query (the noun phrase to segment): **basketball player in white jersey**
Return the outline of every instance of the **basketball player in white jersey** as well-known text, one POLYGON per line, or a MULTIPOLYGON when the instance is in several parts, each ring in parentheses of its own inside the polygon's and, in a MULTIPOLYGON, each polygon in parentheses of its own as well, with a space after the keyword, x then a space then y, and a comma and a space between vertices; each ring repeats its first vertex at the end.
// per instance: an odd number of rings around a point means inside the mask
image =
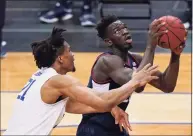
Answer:
POLYGON ((127 83, 119 88, 112 90, 108 92, 101 92, 93 90, 84 86, 75 78, 65 74, 71 71, 75 72, 74 62, 74 58, 69 45, 64 38, 64 30, 62 29, 54 28, 51 36, 45 40, 39 42, 35 42, 31 45, 32 47, 34 58, 39 69, 38 71, 34 73, 17 97, 11 119, 9 121, 8 127, 4 135, 49 135, 52 131, 55 126, 60 122, 64 115, 64 112, 76 113, 80 114, 96 112, 105 112, 110 111, 114 107, 130 96, 134 90, 138 87, 142 86, 154 79, 159 78, 151 75, 157 73, 157 66, 146 65, 142 70, 133 74, 132 80, 127 83))

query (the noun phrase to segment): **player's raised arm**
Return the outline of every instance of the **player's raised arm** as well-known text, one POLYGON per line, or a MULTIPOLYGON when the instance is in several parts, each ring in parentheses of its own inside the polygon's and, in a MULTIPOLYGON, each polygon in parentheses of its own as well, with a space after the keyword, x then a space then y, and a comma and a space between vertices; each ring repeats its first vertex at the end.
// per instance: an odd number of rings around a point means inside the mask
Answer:
MULTIPOLYGON (((169 93, 174 91, 177 81, 179 71, 180 57, 180 53, 182 52, 183 48, 179 48, 175 54, 175 51, 171 51, 171 56, 169 64, 165 71, 163 73, 159 71, 155 74, 155 75, 159 77, 159 79, 150 81, 150 84, 166 93, 169 93)), ((160 25, 159 24, 159 23, 163 22, 159 19, 151 23, 150 27, 148 44, 146 50, 145 54, 144 54, 143 58, 139 55, 135 55, 139 62, 140 62, 140 66, 139 66, 138 70, 140 70, 140 67, 144 65, 147 62, 152 61, 153 63, 154 55, 155 47, 154 47, 157 41, 158 40, 154 38, 154 42, 152 42, 152 33, 153 31, 156 35, 157 29, 160 25), (157 25, 157 28, 156 27, 157 25)))
POLYGON ((135 89, 140 86, 142 86, 148 82, 152 80, 158 78, 155 76, 150 76, 157 71, 157 66, 150 66, 150 64, 148 64, 132 78, 133 79, 119 88, 115 89, 114 89, 108 92, 102 91, 99 94, 99 91, 92 89, 91 89, 80 84, 75 78, 68 76, 56 76, 48 82, 51 82, 52 86, 55 89, 59 90, 60 95, 64 95, 78 102, 82 103, 102 112, 111 111, 111 109, 117 105, 130 96, 135 89))
MULTIPOLYGON (((96 65, 96 67, 100 67, 100 71, 103 72, 113 79, 115 82, 121 85, 124 84, 129 81, 132 77, 133 70, 129 68, 125 68, 124 65, 125 62, 118 56, 116 55, 112 55, 109 57, 108 55, 100 58, 96 65)), ((153 64, 154 54, 155 51, 157 38, 163 34, 167 32, 166 31, 162 31, 158 32, 156 31, 165 24, 158 20, 156 20, 150 24, 150 28, 148 38, 149 36, 147 46, 142 60, 137 70, 141 70, 143 67, 149 63, 153 64)), ((140 90, 143 90, 139 88, 137 88, 140 90)))
MULTIPOLYGON (((177 81, 179 70, 180 59, 180 55, 177 55, 173 52, 171 52, 171 56, 170 61, 168 66, 165 70, 164 72, 158 71, 154 74, 159 77, 159 79, 153 80, 150 82, 148 83, 155 87, 161 90, 166 93, 169 93, 174 91, 177 81)), ((135 57, 139 62, 142 61, 142 56, 141 56, 137 54, 135 54, 135 57)))
MULTIPOLYGON (((104 56, 100 58, 96 65, 96 67, 100 67, 100 71, 106 74, 117 83, 121 85, 126 83, 127 82, 131 79, 133 74, 133 70, 129 68, 125 68, 124 65, 125 62, 119 57, 115 55, 111 55, 110 57, 108 56, 104 56)), ((165 24, 158 20, 154 20, 150 25, 149 36, 147 46, 144 55, 138 68, 137 69, 138 71, 142 69, 143 67, 149 63, 153 63, 155 49, 156 47, 156 42, 158 37, 165 33, 167 33, 167 31, 163 31, 157 32, 157 30, 165 24)), ((144 89, 141 88, 139 88, 134 91, 138 92, 144 89)))
POLYGON ((147 63, 149 63, 153 64, 155 49, 157 45, 157 41, 160 36, 168 32, 168 30, 158 31, 159 29, 165 25, 165 22, 163 22, 159 20, 156 19, 150 24, 148 34, 148 39, 145 52, 144 53, 142 60, 137 70, 141 70, 147 63))

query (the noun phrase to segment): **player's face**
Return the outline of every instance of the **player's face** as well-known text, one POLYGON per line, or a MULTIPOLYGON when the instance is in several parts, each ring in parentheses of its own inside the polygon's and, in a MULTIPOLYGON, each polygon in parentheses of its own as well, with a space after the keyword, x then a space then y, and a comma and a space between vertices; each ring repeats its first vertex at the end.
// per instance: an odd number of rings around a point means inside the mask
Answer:
POLYGON ((113 43, 111 44, 117 47, 117 48, 125 50, 129 50, 132 46, 132 40, 131 35, 126 25, 127 24, 125 24, 122 22, 118 20, 119 21, 116 21, 110 25, 109 26, 107 30, 107 35, 108 39, 107 42, 108 40, 111 41, 107 43, 113 43))
POLYGON ((62 64, 61 64, 64 69, 69 71, 70 73, 70 71, 75 72, 76 68, 75 70, 74 59, 74 55, 70 48, 70 45, 66 42, 64 42, 65 49, 62 55, 63 60, 62 64))

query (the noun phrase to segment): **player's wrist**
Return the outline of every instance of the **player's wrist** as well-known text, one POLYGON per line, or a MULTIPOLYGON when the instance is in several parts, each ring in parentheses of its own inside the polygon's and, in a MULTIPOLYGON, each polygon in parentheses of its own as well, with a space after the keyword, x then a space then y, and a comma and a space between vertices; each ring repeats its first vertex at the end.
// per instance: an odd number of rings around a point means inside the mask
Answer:
POLYGON ((157 43, 154 43, 150 40, 148 40, 146 47, 146 49, 151 50, 155 50, 155 49, 157 45, 157 43))
POLYGON ((126 90, 126 91, 130 90, 131 91, 137 88, 138 86, 139 88, 140 82, 132 79, 127 83, 125 84, 120 87, 121 90, 126 90))
POLYGON ((180 53, 179 55, 173 52, 171 52, 171 62, 174 62, 179 61, 180 57, 180 53))
POLYGON ((115 115, 118 111, 118 109, 116 105, 113 109, 112 107, 111 113, 114 118, 115 116, 115 115))
POLYGON ((135 89, 140 86, 140 82, 141 81, 132 79, 131 81, 130 79, 130 83, 131 87, 135 89))
POLYGON ((179 60, 181 53, 178 53, 180 54, 173 52, 175 51, 171 51, 172 58, 173 57, 178 58, 179 60))

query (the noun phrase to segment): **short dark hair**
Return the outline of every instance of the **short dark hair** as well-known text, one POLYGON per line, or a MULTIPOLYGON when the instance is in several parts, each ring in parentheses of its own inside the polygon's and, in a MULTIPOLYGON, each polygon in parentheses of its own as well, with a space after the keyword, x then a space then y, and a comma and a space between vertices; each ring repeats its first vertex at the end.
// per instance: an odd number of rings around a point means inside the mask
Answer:
POLYGON ((35 42, 32 43, 31 46, 33 53, 36 64, 38 67, 39 68, 46 67, 50 67, 55 61, 58 56, 62 54, 65 48, 64 45, 65 40, 64 35, 65 29, 57 28, 54 27, 52 31, 51 37, 50 35, 47 39, 41 41, 35 42))
POLYGON ((118 20, 118 18, 114 15, 109 15, 107 16, 102 18, 100 22, 97 24, 96 29, 98 32, 98 36, 103 39, 106 38, 106 34, 105 36, 106 32, 106 30, 109 25, 118 20))

